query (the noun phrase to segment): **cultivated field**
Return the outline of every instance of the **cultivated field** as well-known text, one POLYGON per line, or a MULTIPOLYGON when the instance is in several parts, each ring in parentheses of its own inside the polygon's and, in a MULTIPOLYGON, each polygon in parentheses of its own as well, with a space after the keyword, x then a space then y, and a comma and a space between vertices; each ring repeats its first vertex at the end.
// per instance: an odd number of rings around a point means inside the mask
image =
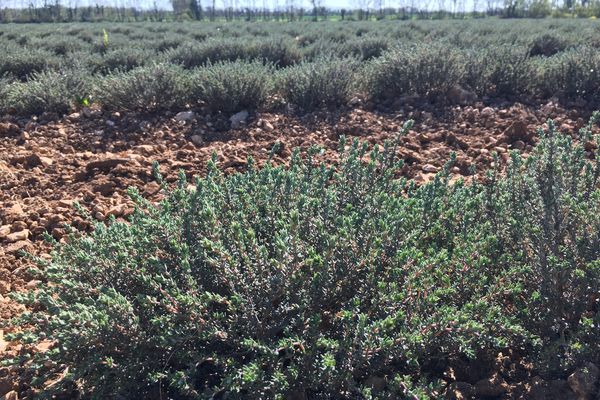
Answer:
POLYGON ((489 19, 457 21, 154 23, 0 25, 0 315, 2 319, 0 392, 5 398, 234 399, 600 399, 600 171, 595 110, 600 107, 600 26, 595 20, 503 20, 489 19))

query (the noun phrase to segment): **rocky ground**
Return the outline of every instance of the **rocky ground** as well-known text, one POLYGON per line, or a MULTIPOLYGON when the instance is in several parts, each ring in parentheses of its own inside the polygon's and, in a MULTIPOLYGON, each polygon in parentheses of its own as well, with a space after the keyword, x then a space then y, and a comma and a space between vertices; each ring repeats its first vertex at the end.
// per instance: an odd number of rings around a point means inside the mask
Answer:
MULTIPOLYGON (((282 145, 275 158, 276 162, 287 163, 294 147, 324 146, 327 158, 334 161, 339 137, 344 135, 378 143, 394 137, 408 118, 416 120, 413 129, 403 138, 399 153, 407 161, 402 174, 419 182, 430 180, 448 159, 451 152, 457 152, 457 163, 451 172, 457 177, 476 178, 493 163, 492 152, 497 152, 504 163, 511 148, 529 152, 537 140, 536 129, 544 125, 548 118, 553 118, 560 130, 572 134, 585 124, 591 110, 565 109, 552 102, 540 105, 502 104, 469 106, 440 109, 430 105, 406 106, 400 110, 383 112, 361 104, 349 109, 311 114, 301 117, 285 114, 239 114, 233 118, 204 116, 201 111, 173 114, 158 118, 133 117, 87 109, 61 119, 49 115, 27 120, 6 116, 0 123, 0 317, 5 328, 0 333, 0 359, 33 350, 19 344, 2 340, 1 334, 12 331, 9 319, 21 311, 9 297, 9 293, 35 287, 38 282, 27 271, 32 262, 23 256, 21 250, 49 259, 50 248, 41 240, 46 231, 59 241, 66 237, 65 222, 82 231, 90 230, 91 224, 72 207, 76 200, 96 219, 102 221, 113 215, 119 219, 134 211, 125 191, 129 186, 137 187, 144 196, 152 200, 160 198, 159 187, 152 179, 152 163, 157 160, 167 181, 177 180, 177 171, 182 170, 189 176, 201 174, 212 153, 216 153, 220 165, 227 173, 243 169, 250 154, 259 164, 264 163, 276 141, 282 145)), ((447 396, 455 399, 476 397, 495 398, 579 398, 578 387, 589 380, 590 376, 550 382, 534 376, 516 355, 499 355, 497 369, 475 376, 455 377, 447 396)), ((0 394, 13 399, 27 395, 25 383, 5 368, 0 370, 0 394)), ((45 350, 42 342, 37 351, 45 350)))

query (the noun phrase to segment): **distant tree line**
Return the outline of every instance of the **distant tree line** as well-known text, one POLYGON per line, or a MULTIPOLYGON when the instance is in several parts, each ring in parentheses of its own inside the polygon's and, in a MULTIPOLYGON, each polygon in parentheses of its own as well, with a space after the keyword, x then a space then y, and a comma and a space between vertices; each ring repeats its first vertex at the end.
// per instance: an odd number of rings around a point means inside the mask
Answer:
POLYGON ((155 0, 152 7, 143 8, 130 0, 126 5, 123 0, 99 0, 93 5, 81 5, 79 0, 22 0, 20 7, 8 6, 7 0, 0 0, 0 22, 84 22, 107 21, 123 22, 134 21, 161 21, 184 20, 211 21, 229 21, 240 20, 255 21, 338 20, 415 19, 432 19, 473 18, 492 16, 511 18, 578 17, 600 17, 600 0, 473 0, 468 8, 466 0, 393 0, 396 4, 387 3, 383 0, 352 0, 352 7, 345 9, 331 9, 324 6, 324 0, 309 0, 311 8, 304 8, 299 0, 283 0, 285 4, 279 4, 279 0, 267 4, 266 0, 260 5, 254 0, 217 0, 186 0, 170 0, 171 9, 159 7, 155 0))

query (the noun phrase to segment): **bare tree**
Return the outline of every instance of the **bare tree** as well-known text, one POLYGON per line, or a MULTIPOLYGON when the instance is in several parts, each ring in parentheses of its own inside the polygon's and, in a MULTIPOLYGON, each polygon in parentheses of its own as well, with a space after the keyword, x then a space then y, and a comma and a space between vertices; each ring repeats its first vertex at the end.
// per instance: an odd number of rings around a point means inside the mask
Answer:
POLYGON ((313 20, 318 21, 319 11, 323 6, 323 0, 310 0, 313 10, 313 20))
POLYGON ((358 17, 360 20, 369 18, 369 13, 373 5, 373 0, 352 0, 353 5, 357 9, 359 14, 358 17))

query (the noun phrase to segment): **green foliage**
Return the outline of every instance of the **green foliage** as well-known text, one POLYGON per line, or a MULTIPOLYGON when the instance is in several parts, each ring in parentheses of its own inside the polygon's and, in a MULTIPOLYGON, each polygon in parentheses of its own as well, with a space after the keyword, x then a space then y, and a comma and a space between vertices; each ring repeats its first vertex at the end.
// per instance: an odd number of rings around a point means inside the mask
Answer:
POLYGON ((358 65, 355 59, 331 59, 323 58, 312 62, 304 62, 281 71, 277 79, 277 86, 284 99, 293 105, 305 111, 309 111, 323 107, 338 106, 347 103, 353 87, 354 78, 358 65))
POLYGON ((449 90, 460 82, 463 75, 463 67, 464 61, 461 53, 447 44, 427 44, 398 47, 385 53, 380 57, 375 59, 366 67, 364 72, 367 92, 374 98, 393 98, 404 95, 417 94, 433 99, 446 94, 449 90))
MULTIPOLYGON (((487 206, 498 211, 492 222, 507 233, 499 236, 501 245, 512 258, 511 262, 522 267, 525 275, 518 277, 526 295, 515 309, 522 315, 525 328, 537 334, 544 345, 540 356, 543 361, 540 365, 554 373, 566 370, 578 361, 600 359, 598 343, 600 335, 592 320, 599 317, 597 305, 600 286, 600 272, 598 261, 600 254, 600 191, 599 187, 600 163, 586 159, 583 143, 591 140, 591 126, 580 131, 576 144, 570 136, 558 133, 550 121, 548 132, 527 160, 514 155, 506 177, 496 187, 498 194, 487 206)), ((599 119, 597 114, 592 121, 599 119)))
POLYGON ((68 113, 73 108, 77 99, 89 96, 91 85, 90 79, 80 70, 68 70, 63 72, 53 71, 48 71, 32 74, 27 82, 15 82, 7 86, 4 91, 4 97, 1 107, 14 109, 18 114, 25 115, 41 114, 45 112, 52 112, 60 114, 68 113))
POLYGON ((92 66, 93 72, 109 73, 115 71, 128 71, 145 65, 151 62, 152 59, 157 56, 154 52, 136 48, 131 48, 127 49, 118 49, 107 52, 97 59, 93 59, 92 66))
MULTIPOLYGON (((0 45, 4 50, 0 63, 0 75, 25 82, 33 73, 58 70, 65 73, 81 64, 93 82, 104 82, 103 76, 108 75, 106 92, 121 92, 121 98, 144 96, 143 89, 137 94, 130 93, 132 81, 119 73, 142 68, 143 72, 155 64, 180 66, 188 71, 180 77, 185 81, 198 68, 230 62, 262 63, 275 68, 288 87, 278 86, 281 93, 287 91, 290 103, 309 109, 343 104, 348 97, 369 95, 375 104, 414 94, 426 100, 444 102, 449 89, 458 85, 481 96, 504 98, 522 102, 543 101, 556 95, 566 102, 582 98, 597 101, 597 50, 600 46, 597 24, 589 20, 504 20, 500 19, 421 21, 384 21, 347 21, 315 23, 300 21, 285 24, 265 22, 259 25, 250 23, 204 24, 195 22, 116 24, 71 24, 61 31, 51 24, 22 24, 0 25, 0 45), (357 59, 348 67, 341 66, 347 58, 357 59), (312 76, 318 71, 332 74, 319 78, 312 76), (126 87, 114 88, 119 82, 128 82, 126 87), (351 70, 347 78, 338 74, 351 70), (321 86, 327 93, 318 93, 321 86), (325 82, 332 76, 333 82, 325 82)), ((149 107, 159 111, 177 106, 182 96, 178 90, 165 92, 165 106, 149 107)), ((116 104, 113 108, 143 111, 146 103, 154 102, 151 95, 148 100, 139 99, 137 105, 116 104)), ((522 9, 519 2, 513 2, 516 15, 535 12, 522 9)), ((247 81, 249 73, 241 71, 235 82, 247 81)), ((101 94, 106 88, 101 85, 93 91, 101 94)), ((544 8, 545 0, 530 4, 544 8)), ((267 87, 274 83, 268 78, 267 87)))
POLYGON ((41 72, 58 67, 58 62, 53 54, 47 51, 34 49, 11 49, 9 46, 9 49, 5 49, 2 58, 0 58, 0 76, 7 74, 22 80, 27 79, 32 73, 41 72))
POLYGON ((471 80, 469 86, 480 88, 481 94, 496 96, 523 96, 524 93, 528 93, 528 87, 531 82, 531 78, 534 74, 525 48, 515 46, 503 45, 488 48, 472 54, 476 59, 469 60, 474 63, 470 66, 471 72, 475 69, 476 73, 470 75, 471 80))
POLYGON ((257 61, 249 62, 239 61, 235 62, 222 62, 197 69, 191 76, 190 85, 194 98, 203 101, 212 112, 234 113, 246 109, 258 109, 266 100, 271 88, 271 79, 273 72, 273 67, 257 61))
POLYGON ((576 98, 587 98, 591 100, 595 100, 599 99, 600 89, 600 56, 597 49, 587 46, 572 49, 540 61, 537 64, 537 76, 535 88, 540 96, 552 96, 557 95, 563 99, 576 98))
POLYGON ((181 65, 188 69, 222 61, 234 61, 243 60, 247 61, 260 60, 266 63, 271 63, 280 67, 285 67, 296 63, 301 57, 299 51, 290 40, 281 39, 277 40, 263 39, 259 40, 221 39, 213 39, 198 43, 187 43, 176 48, 168 52, 166 56, 170 62, 181 65))
POLYGON ((148 66, 140 67, 127 72, 118 73, 112 73, 104 77, 97 79, 94 90, 94 97, 104 108, 138 112, 155 112, 178 108, 184 106, 189 99, 188 78, 180 67, 168 64, 156 64, 148 66))
POLYGON ((532 41, 529 53, 530 56, 544 56, 548 57, 558 53, 564 51, 567 46, 565 40, 564 40, 557 36, 552 34, 544 34, 537 37, 532 41))
POLYGON ((214 39, 199 43, 186 43, 173 50, 167 52, 166 56, 170 63, 181 65, 185 68, 189 69, 205 65, 211 62, 228 61, 245 60, 255 58, 251 56, 248 57, 247 43, 237 40, 219 40, 214 39))
MULTIPOLYGON (((529 158, 514 153, 505 174, 492 170, 484 183, 448 182, 453 158, 435 180, 419 187, 395 176, 403 164, 394 158, 398 141, 370 149, 367 143, 340 143, 341 161, 337 168, 318 163, 319 149, 311 149, 305 159, 295 153, 289 167, 267 165, 258 171, 250 159, 247 172, 225 176, 211 160, 206 178, 197 178, 192 189, 181 172, 179 183, 157 207, 142 199, 135 189, 130 192, 138 207, 129 222, 98 223, 92 235, 70 237, 44 266, 43 275, 48 282, 32 292, 14 295, 29 308, 15 323, 26 328, 13 336, 29 342, 44 339, 56 343, 50 351, 22 360, 39 377, 33 384, 49 393, 75 381, 82 392, 97 398, 120 397, 207 398, 224 396, 236 399, 290 398, 306 393, 319 398, 372 398, 369 377, 385 377, 381 398, 425 397, 429 387, 440 387, 437 373, 427 368, 427 361, 491 354, 506 348, 526 349, 537 367, 556 374, 580 360, 600 361, 598 295, 600 288, 600 217, 599 162, 587 160, 582 143, 591 138, 589 129, 582 130, 578 142, 555 131, 552 123, 529 158), (68 368, 68 375, 51 388, 43 383, 68 368)), ((163 182, 155 164, 155 177, 163 182)))

